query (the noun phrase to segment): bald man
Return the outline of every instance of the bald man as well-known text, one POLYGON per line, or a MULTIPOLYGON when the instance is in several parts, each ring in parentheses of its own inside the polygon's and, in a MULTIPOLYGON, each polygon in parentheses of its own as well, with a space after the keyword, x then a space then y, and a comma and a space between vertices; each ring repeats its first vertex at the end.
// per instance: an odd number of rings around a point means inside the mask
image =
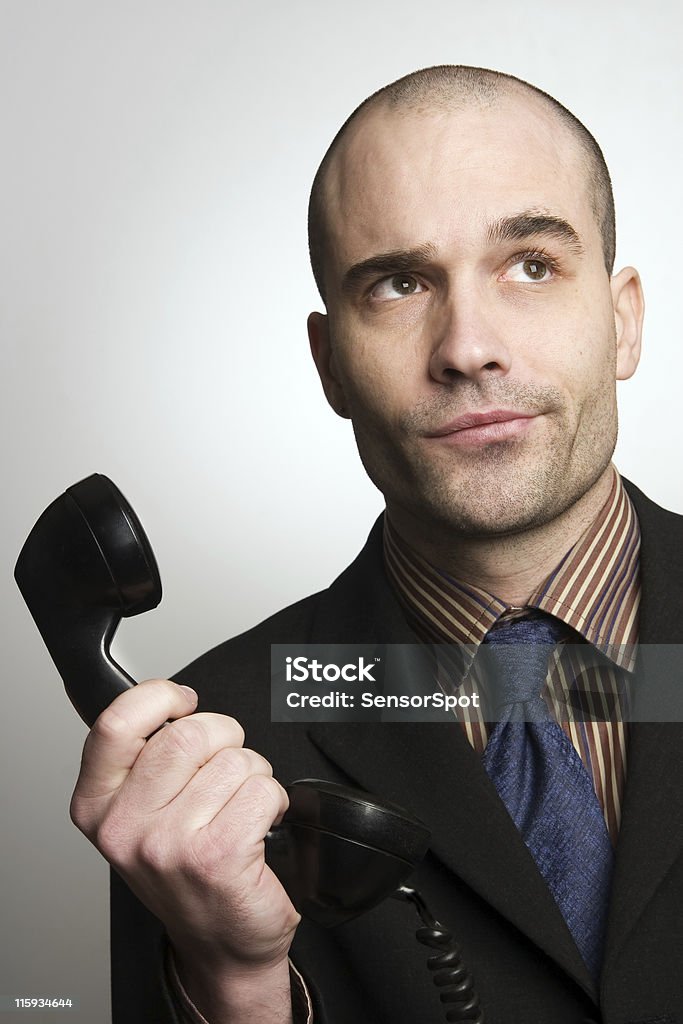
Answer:
MULTIPOLYGON (((425 1022, 446 1020, 407 906, 392 900, 329 932, 301 919, 264 859, 264 836, 288 805, 282 785, 305 775, 355 785, 401 804, 432 829, 431 850, 413 877, 432 910, 458 937, 488 1024, 667 1024, 683 1020, 683 991, 678 964, 683 947, 680 724, 626 722, 618 696, 639 684, 639 649, 683 642, 683 522, 622 480, 612 462, 617 432, 616 381, 632 376, 640 357, 643 299, 638 273, 629 266, 614 274, 614 213, 610 179, 601 151, 584 126, 550 96, 512 77, 481 69, 446 66, 418 71, 377 92, 352 114, 329 148, 313 184, 309 220, 312 267, 327 312, 308 317, 310 345, 327 399, 336 413, 351 420, 363 464, 387 505, 356 561, 331 586, 201 657, 172 681, 150 680, 116 699, 89 735, 72 804, 72 818, 111 863, 114 1021, 237 1024, 425 1022), (543 664, 535 694, 513 700, 543 710, 531 724, 479 715, 437 723, 337 722, 270 724, 270 644, 318 642, 447 645, 460 656, 459 671, 442 686, 472 694, 488 673, 481 652, 517 642, 520 625, 528 643, 545 629, 559 647, 543 664), (582 718, 567 713, 567 695, 589 677, 611 712, 582 718)), ((455 992, 451 1020, 476 1018, 455 992)))

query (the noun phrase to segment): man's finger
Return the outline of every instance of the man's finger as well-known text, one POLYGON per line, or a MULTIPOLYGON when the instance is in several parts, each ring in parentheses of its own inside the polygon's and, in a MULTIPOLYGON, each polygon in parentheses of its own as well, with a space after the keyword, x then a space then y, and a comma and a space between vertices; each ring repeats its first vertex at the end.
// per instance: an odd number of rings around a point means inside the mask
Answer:
MULTIPOLYGON (((188 833, 202 828, 212 820, 232 798, 249 776, 260 775, 266 778, 272 778, 272 767, 268 761, 255 751, 242 747, 223 747, 198 770, 164 812, 165 827, 177 833, 184 830, 188 833)), ((129 793, 124 793, 120 799, 127 799, 129 793)))
POLYGON ((244 863, 253 861, 256 856, 262 856, 260 844, 273 824, 281 819, 289 804, 287 793, 274 778, 256 774, 248 777, 232 798, 197 835, 201 848, 201 861, 207 871, 221 870, 221 859, 233 858, 232 870, 238 874, 244 863), (240 852, 242 863, 238 863, 235 859, 240 852))
POLYGON ((142 817, 163 809, 178 798, 199 771, 221 751, 226 749, 228 758, 234 751, 242 748, 244 733, 240 725, 229 716, 200 712, 167 724, 149 739, 116 796, 116 811, 127 817, 142 817))
POLYGON ((197 695, 187 687, 181 687, 172 681, 154 679, 146 681, 118 696, 98 717, 85 742, 79 778, 74 796, 90 800, 108 796, 122 785, 145 745, 148 737, 170 719, 177 719, 193 713, 197 705, 197 695))

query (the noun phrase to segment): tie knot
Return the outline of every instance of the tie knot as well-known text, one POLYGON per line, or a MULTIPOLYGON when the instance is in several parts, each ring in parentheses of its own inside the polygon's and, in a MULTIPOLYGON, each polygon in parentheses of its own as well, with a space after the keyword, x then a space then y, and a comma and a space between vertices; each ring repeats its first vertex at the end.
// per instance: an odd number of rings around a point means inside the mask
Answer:
POLYGON ((537 721, 549 718, 546 706, 540 696, 545 681, 550 654, 567 629, 560 621, 548 615, 541 615, 533 618, 522 618, 507 622, 489 632, 485 638, 487 675, 491 693, 491 702, 498 718, 523 719, 537 721))
POLYGON ((555 646, 568 629, 563 622, 552 616, 542 613, 532 617, 525 617, 512 620, 493 627, 486 636, 483 642, 494 647, 499 644, 521 644, 550 645, 555 646))

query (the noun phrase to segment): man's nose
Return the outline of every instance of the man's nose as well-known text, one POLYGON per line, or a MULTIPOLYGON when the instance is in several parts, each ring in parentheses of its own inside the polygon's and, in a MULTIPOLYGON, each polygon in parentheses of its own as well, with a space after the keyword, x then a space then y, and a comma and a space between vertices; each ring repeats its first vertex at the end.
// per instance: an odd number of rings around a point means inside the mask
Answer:
POLYGON ((509 372, 511 365, 511 351, 506 339, 503 325, 499 322, 481 294, 467 294, 462 292, 449 297, 434 314, 434 319, 431 325, 431 349, 429 371, 433 379, 441 383, 451 384, 461 377, 476 380, 491 374, 502 377, 509 372))

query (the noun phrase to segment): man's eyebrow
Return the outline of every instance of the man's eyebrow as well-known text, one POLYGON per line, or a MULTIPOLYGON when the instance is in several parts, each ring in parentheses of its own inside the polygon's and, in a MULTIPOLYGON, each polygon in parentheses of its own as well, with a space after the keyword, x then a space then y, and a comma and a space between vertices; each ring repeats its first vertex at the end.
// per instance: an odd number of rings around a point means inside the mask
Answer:
POLYGON ((435 245, 428 243, 409 249, 394 250, 374 255, 351 266, 345 273, 342 280, 342 290, 347 293, 355 291, 358 286, 370 278, 380 274, 386 274, 406 272, 415 270, 433 260, 436 255, 437 250, 435 245))
POLYGON ((556 216, 530 210, 496 220, 488 226, 487 239, 490 244, 498 244, 510 241, 520 241, 533 236, 543 236, 555 238, 568 243, 570 250, 576 255, 583 255, 584 247, 577 232, 568 221, 556 216))
MULTIPOLYGON (((492 245, 512 241, 521 241, 527 238, 541 236, 552 237, 566 242, 573 253, 580 256, 584 253, 584 247, 577 232, 568 221, 556 216, 530 210, 495 220, 488 226, 487 241, 492 245)), ((352 293, 368 279, 378 275, 411 272, 432 261, 437 256, 437 247, 430 242, 413 248, 388 251, 374 255, 351 266, 342 277, 342 291, 352 293)))

